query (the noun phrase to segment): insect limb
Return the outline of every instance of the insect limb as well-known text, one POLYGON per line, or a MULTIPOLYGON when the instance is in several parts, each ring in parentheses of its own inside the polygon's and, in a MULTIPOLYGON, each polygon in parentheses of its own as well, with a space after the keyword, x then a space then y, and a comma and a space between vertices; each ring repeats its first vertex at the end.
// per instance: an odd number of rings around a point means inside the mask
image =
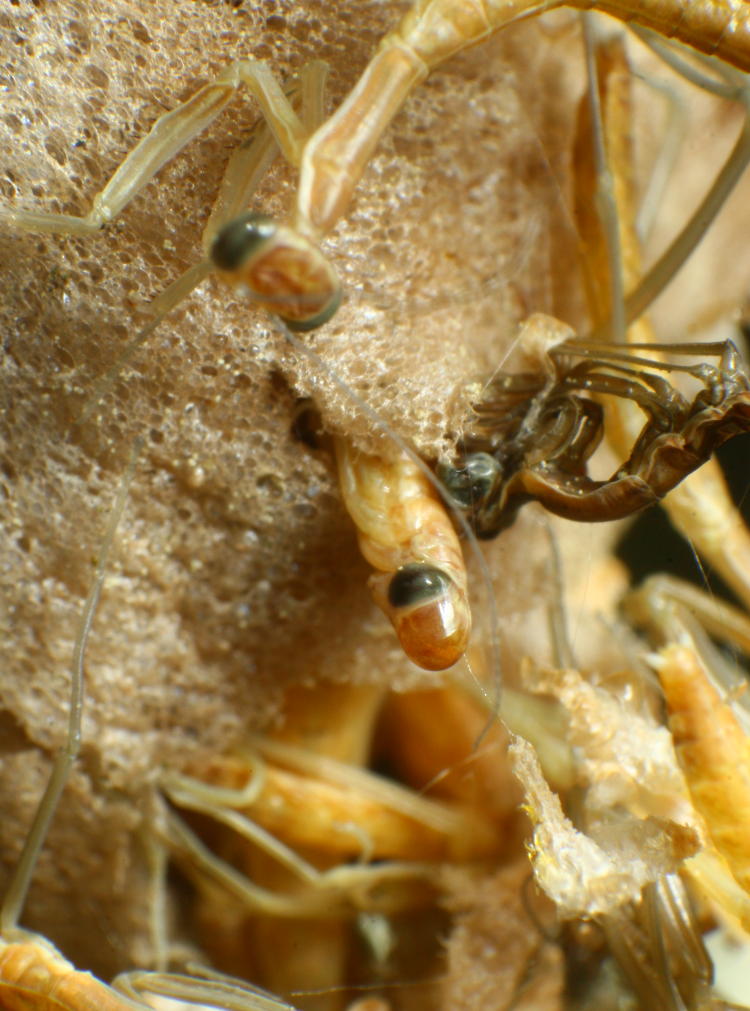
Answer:
MULTIPOLYGON (((139 1001, 153 997, 166 997, 219 1011, 295 1011, 292 1005, 268 992, 252 985, 212 971, 203 966, 190 964, 189 968, 190 976, 177 973, 133 971, 119 974, 112 983, 113 988, 128 997, 139 1001)), ((150 1000, 147 1006, 152 1007, 150 1000)))
POLYGON ((435 803, 368 771, 295 746, 263 737, 255 737, 253 743, 264 756, 280 765, 320 779, 347 790, 354 790, 359 795, 381 806, 420 823, 438 833, 450 834, 456 831, 461 819, 450 807, 435 803))
MULTIPOLYGON (((750 88, 747 77, 743 74, 741 86, 736 86, 730 96, 745 106, 745 120, 734 147, 703 200, 681 231, 661 256, 625 299, 625 315, 628 323, 638 319, 667 286, 700 241, 729 196, 750 162, 750 88)), ((613 333, 610 322, 594 328, 590 336, 592 340, 608 339, 613 333)))
POLYGON ((568 616, 565 599, 565 586, 562 556, 557 536, 551 523, 547 517, 543 515, 542 519, 549 545, 549 568, 551 576, 551 591, 548 611, 551 641, 554 653, 553 660, 554 665, 559 668, 577 668, 578 665, 570 636, 568 616))
POLYGON ((174 772, 165 773, 162 779, 162 785, 170 798, 183 793, 188 794, 198 803, 231 808, 251 807, 266 787, 267 770, 265 762, 258 753, 245 755, 243 761, 245 783, 240 787, 210 785, 192 776, 187 776, 174 772))
POLYGON ((303 66, 299 74, 301 101, 300 117, 305 135, 309 138, 322 124, 325 120, 325 88, 330 66, 324 61, 320 60, 312 60, 303 66))
POLYGON ((241 85, 247 86, 261 106, 262 113, 283 153, 293 165, 298 165, 305 136, 304 129, 282 88, 266 65, 258 61, 249 60, 232 63, 216 78, 181 105, 158 118, 149 132, 128 155, 105 186, 94 198, 91 212, 84 217, 4 209, 0 210, 0 220, 29 231, 80 235, 95 232, 118 215, 130 200, 153 179, 160 168, 209 125, 227 106, 241 85))
MULTIPOLYGON (((688 117, 686 100, 670 85, 651 78, 643 78, 650 88, 662 94, 667 104, 667 117, 662 140, 653 165, 644 184, 644 191, 635 214, 636 231, 642 243, 647 242, 651 235, 671 177, 678 160, 680 149, 687 130, 688 117)), ((633 26, 632 30, 640 37, 639 30, 633 26)), ((636 77, 642 76, 635 72, 636 77)))
POLYGON ((530 498, 538 501, 551 512, 562 517, 580 522, 603 522, 627 517, 657 502, 659 497, 648 482, 638 475, 631 475, 600 482, 581 476, 574 477, 570 475, 531 469, 523 469, 508 484, 508 502, 521 495, 521 504, 530 498))
POLYGON ((17 926, 30 884, 36 862, 47 835, 61 794, 80 749, 84 685, 84 659, 90 631, 103 586, 107 561, 124 508, 143 440, 137 439, 112 509, 100 550, 93 583, 85 602, 76 638, 71 666, 71 701, 66 742, 55 761, 47 786, 38 807, 0 910, 0 931, 5 937, 17 926))
MULTIPOLYGON (((244 212, 263 177, 278 154, 280 145, 277 136, 270 128, 269 119, 263 119, 250 136, 230 157, 222 179, 219 192, 202 237, 203 249, 207 256, 216 237, 223 227, 244 212)), ((286 101, 294 111, 299 107, 299 120, 302 136, 308 136, 323 122, 325 86, 329 70, 328 64, 319 60, 313 60, 303 66, 297 79, 284 87, 286 101)))
MULTIPOLYGON (((629 341, 626 349, 618 351, 610 344, 585 341, 569 341, 560 347, 560 355, 571 353, 582 357, 594 359, 596 363, 610 364, 616 362, 640 366, 647 369, 665 372, 683 372, 705 382, 707 368, 712 369, 711 375, 722 373, 727 380, 738 375, 746 382, 742 359, 736 346, 732 340, 700 342, 677 342, 666 344, 659 344, 654 341, 629 341), (704 363, 694 364, 662 359, 656 355, 667 353, 719 358, 719 366, 708 366, 704 363), (636 350, 649 350, 653 354, 648 358, 631 354, 636 350)), ((652 378, 644 375, 642 380, 652 382, 652 378)))
POLYGON ((170 948, 168 940, 168 905, 167 901, 168 889, 167 877, 168 873, 168 849, 162 841, 166 833, 165 822, 166 808, 162 798, 153 790, 148 799, 148 810, 147 817, 149 826, 159 826, 156 830, 144 832, 142 841, 147 864, 150 896, 148 904, 148 913, 152 955, 150 963, 159 973, 166 970, 170 961, 170 948))
POLYGON ((628 616, 637 623, 646 625, 653 631, 658 631, 663 641, 671 640, 679 641, 680 628, 684 626, 684 617, 677 627, 667 623, 670 607, 676 606, 693 615, 710 635, 738 646, 743 652, 750 656, 750 619, 741 610, 718 598, 711 596, 689 583, 664 574, 650 577, 636 590, 629 594, 624 603, 628 616))
MULTIPOLYGON (((248 138, 233 152, 228 161, 220 184, 220 188, 202 235, 201 243, 204 254, 207 259, 216 236, 225 225, 245 212, 262 179, 278 156, 279 151, 275 136, 262 120, 248 138)), ((296 92, 292 89, 287 93, 291 101, 295 98, 296 92)))
MULTIPOLYGON (((172 803, 185 810, 189 810, 204 814, 225 825, 243 838, 257 845, 290 871, 303 882, 310 884, 317 880, 318 872, 314 867, 283 844, 270 832, 264 829, 253 820, 240 812, 228 807, 220 800, 206 799, 212 788, 190 777, 180 776, 178 781, 171 777, 166 777, 163 783, 164 793, 172 803)), ((173 822, 174 814, 170 820, 170 828, 174 827, 173 822)))
POLYGON ((729 100, 737 100, 741 91, 747 86, 747 75, 721 61, 693 50, 689 50, 673 39, 668 42, 656 32, 632 23, 630 27, 634 35, 676 73, 697 87, 718 97, 729 100), (705 70, 701 70, 697 63, 701 63, 705 70))
MULTIPOLYGON (((703 465, 666 496, 664 507, 674 524, 712 564, 725 580, 744 601, 750 604, 750 536, 733 502, 716 459, 704 459, 703 465)), ((637 288, 640 272, 640 249, 635 227, 635 214, 628 186, 632 173, 630 158, 613 158, 612 169, 617 188, 622 240, 627 253, 624 261, 627 286, 637 288)), ((742 399, 741 394, 733 401, 737 382, 743 383, 734 348, 703 345, 680 345, 680 352, 714 355, 723 351, 715 384, 709 395, 725 405, 727 426, 734 424, 731 417, 742 399)), ((623 399, 611 402, 606 430, 608 441, 620 456, 631 453, 643 430, 641 414, 623 399)), ((627 331, 630 349, 652 350, 649 362, 638 356, 631 364, 651 370, 687 371, 710 386, 714 380, 707 380, 691 366, 673 362, 669 365, 660 364, 654 336, 646 320, 641 319, 627 331)), ((747 77, 728 70, 715 61, 706 61, 712 73, 732 85, 746 102, 747 77)), ((594 339, 593 345, 578 352, 583 355, 603 356, 608 360, 622 353, 604 348, 594 339)), ((617 145, 619 129, 605 118, 602 128, 607 136, 608 146, 617 145)), ((712 419, 704 412, 702 422, 720 433, 723 423, 715 414, 712 419)), ((687 433, 708 451, 708 437, 705 430, 687 433)), ((583 218, 584 235, 591 235, 596 246, 596 225, 583 218)), ((738 175, 740 167, 734 154, 722 171, 725 176, 729 165, 738 175)), ((669 450, 664 446, 664 454, 654 453, 653 462, 664 461, 669 450)), ((620 75, 620 89, 628 87, 628 75, 620 75)), ((699 411, 703 402, 699 393, 692 407, 699 411)), ((602 272, 602 265, 594 262, 592 269, 602 272)), ((747 128, 747 120, 740 139, 743 143, 747 128)), ((714 184, 714 189, 722 190, 723 186, 714 184)))
POLYGON ((624 307, 624 285, 618 211, 614 193, 614 181, 610 171, 606 145, 602 128, 602 101, 597 63, 597 47, 595 43, 594 22, 591 13, 585 12, 581 15, 588 83, 587 91, 592 127, 591 134, 593 150, 593 162, 596 175, 595 202, 604 233, 609 270, 608 274, 610 283, 609 302, 611 309, 611 332, 616 343, 624 343, 626 336, 626 325, 624 307))
POLYGON ((741 611, 731 605, 684 581, 663 574, 650 577, 636 590, 629 592, 623 602, 623 610, 634 625, 646 629, 651 640, 663 646, 676 643, 698 651, 715 689, 724 697, 733 701, 734 714, 741 724, 746 733, 750 734, 750 714, 745 693, 745 678, 738 671, 736 662, 729 662, 725 651, 717 649, 713 640, 721 642, 750 656, 750 619, 741 611))
MULTIPOLYGON (((743 174, 750 160, 750 124, 747 120, 728 159, 700 206, 685 227, 636 288, 626 298, 626 319, 631 322, 641 316, 667 286, 700 241, 743 174)), ((596 330, 593 336, 599 337, 596 330)))
POLYGON ((620 914, 601 918, 598 922, 604 931, 608 945, 643 1007, 649 1011, 681 1011, 700 1006, 711 996, 712 966, 701 937, 701 932, 684 886, 678 875, 669 874, 645 886, 639 902, 627 906, 620 914))
MULTIPOLYGON (((652 886, 653 896, 652 908, 663 924, 666 919, 670 929, 661 931, 665 942, 670 932, 676 935, 676 947, 688 973, 702 985, 710 986, 713 975, 713 966, 703 943, 701 932, 690 897, 680 876, 672 873, 661 878, 652 886)), ((664 951, 666 965, 670 955, 665 946, 664 951)))
POLYGON ((736 918, 746 931, 750 928, 750 895, 737 883, 726 862, 713 847, 704 849, 686 861, 684 867, 687 874, 713 901, 721 911, 723 919, 736 918))
POLYGON ((492 824, 468 805, 426 799, 369 772, 301 748, 260 740, 256 744, 271 757, 279 753, 282 760, 269 762, 265 788, 251 803, 225 799, 229 793, 220 786, 242 774, 242 757, 219 761, 201 775, 207 782, 183 776, 166 778, 164 787, 170 800, 183 810, 194 810, 211 817, 265 852, 309 886, 318 880, 318 872, 288 847, 293 846, 305 853, 325 854, 325 863, 354 861, 363 866, 374 861, 439 859, 462 860, 482 858, 497 851, 497 835, 492 824), (312 812, 303 820, 296 817, 302 808, 312 812))
POLYGON ((175 856, 192 876, 207 878, 219 884, 251 911, 279 917, 335 916, 353 908, 393 911, 409 907, 415 899, 409 883, 421 893, 435 875, 435 865, 430 863, 389 861, 371 866, 343 865, 327 871, 318 871, 276 840, 274 849, 280 852, 288 851, 288 861, 296 862, 304 872, 302 880, 308 886, 304 890, 289 894, 270 891, 255 884, 244 874, 217 856, 192 832, 177 814, 169 812, 169 842, 175 856), (389 889, 390 884, 399 885, 396 889, 389 889))
POLYGON ((614 376, 604 373, 590 372, 582 378, 574 371, 562 378, 558 385, 561 390, 583 390, 588 393, 598 393, 617 397, 634 402, 646 413, 651 423, 660 431, 673 430, 679 422, 687 407, 687 403, 678 391, 660 377, 639 373, 634 370, 614 366, 621 375, 614 376), (645 388, 646 383, 656 390, 655 394, 645 388), (637 378, 628 379, 629 375, 637 378))
MULTIPOLYGON (((275 916, 315 915, 317 904, 301 897, 278 895, 253 883, 243 874, 226 862, 218 858, 187 826, 183 819, 171 811, 168 816, 168 829, 167 842, 175 859, 184 866, 189 874, 214 881, 239 900, 249 909, 275 916)), ((314 880, 312 867, 310 880, 314 880)))
POLYGON ((386 36, 354 88, 332 116, 311 136, 303 151, 294 224, 298 231, 311 237, 320 237, 329 232, 347 209, 356 186, 385 129, 401 107, 412 88, 427 76, 427 69, 406 46, 390 46, 390 36, 386 36))

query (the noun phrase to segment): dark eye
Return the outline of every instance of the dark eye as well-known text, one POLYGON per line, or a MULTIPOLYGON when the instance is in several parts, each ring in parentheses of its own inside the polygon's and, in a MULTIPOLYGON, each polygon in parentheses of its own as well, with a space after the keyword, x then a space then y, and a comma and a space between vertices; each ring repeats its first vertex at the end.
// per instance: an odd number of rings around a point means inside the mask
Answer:
POLYGON ((437 476, 450 496, 459 507, 474 508, 485 500, 492 490, 500 474, 500 465, 494 457, 487 453, 477 452, 466 457, 462 467, 453 467, 442 465, 438 467, 437 476))
POLYGON ((262 245, 276 234, 277 224, 271 217, 254 213, 248 213, 230 222, 221 229, 211 247, 210 256, 213 263, 220 271, 233 272, 241 268, 246 261, 257 252, 262 245))
POLYGON ((450 578, 439 569, 425 563, 412 563, 399 568, 391 580, 388 589, 388 601, 392 607, 399 607, 410 606, 439 596, 450 584, 450 578))

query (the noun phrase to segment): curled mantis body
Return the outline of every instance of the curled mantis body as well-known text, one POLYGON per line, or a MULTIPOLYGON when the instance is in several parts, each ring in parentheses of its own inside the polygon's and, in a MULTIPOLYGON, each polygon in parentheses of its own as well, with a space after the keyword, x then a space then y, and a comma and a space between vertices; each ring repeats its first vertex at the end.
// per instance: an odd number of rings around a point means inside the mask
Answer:
POLYGON ((365 558, 382 574, 371 577, 370 586, 375 600, 391 621, 407 656, 420 666, 430 670, 441 670, 456 664, 467 647, 471 626, 466 570, 461 547, 449 516, 425 474, 404 454, 393 461, 361 453, 340 438, 335 445, 343 499, 357 527, 360 546, 365 558))

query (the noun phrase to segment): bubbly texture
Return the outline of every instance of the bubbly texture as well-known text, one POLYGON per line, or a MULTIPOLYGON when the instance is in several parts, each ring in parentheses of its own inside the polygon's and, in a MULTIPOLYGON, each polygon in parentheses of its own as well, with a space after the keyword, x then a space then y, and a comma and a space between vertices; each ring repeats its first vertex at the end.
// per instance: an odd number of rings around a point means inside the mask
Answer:
MULTIPOLYGON (((390 451, 382 432, 319 368, 290 348, 265 312, 211 277, 163 322, 84 423, 76 425, 95 383, 147 319, 144 306, 201 256, 201 235, 227 158, 258 118, 252 99, 240 93, 229 110, 160 173, 109 228, 88 238, 31 235, 0 225, 1 439, 0 640, 3 644, 0 872, 12 867, 44 779, 47 754, 60 744, 67 715, 71 647, 108 508, 136 437, 146 437, 90 643, 83 752, 45 852, 25 923, 49 934, 78 965, 104 974, 149 961, 147 863, 134 835, 157 771, 228 747, 277 719, 285 686, 327 679, 406 686, 432 682, 404 659, 390 627, 371 602, 355 533, 339 499, 332 457, 295 439, 291 430, 297 396, 314 396, 325 427, 368 451, 390 451)), ((574 22, 565 14, 549 28, 526 24, 449 62, 416 91, 376 152, 349 211, 324 245, 343 283, 344 304, 330 325, 304 339, 380 416, 429 459, 452 447, 471 398, 470 382, 496 368, 524 316, 542 310, 579 324, 582 299, 575 233, 564 200, 580 71, 574 22)), ((235 57, 259 57, 285 78, 314 57, 330 62, 329 109, 352 85, 378 40, 404 10, 401 3, 265 0, 261 3, 61 0, 55 3, 4 4, 0 12, 0 199, 4 205, 85 215, 96 192, 161 113, 177 105, 235 57)), ((529 515, 493 551, 506 667, 543 646, 549 593, 548 541, 537 519, 529 515)), ((283 218, 292 206, 296 173, 279 161, 265 179, 251 209, 283 218)), ((613 534, 582 528, 563 550, 604 558, 613 534)), ((571 592, 577 602, 587 579, 579 563, 571 592)))

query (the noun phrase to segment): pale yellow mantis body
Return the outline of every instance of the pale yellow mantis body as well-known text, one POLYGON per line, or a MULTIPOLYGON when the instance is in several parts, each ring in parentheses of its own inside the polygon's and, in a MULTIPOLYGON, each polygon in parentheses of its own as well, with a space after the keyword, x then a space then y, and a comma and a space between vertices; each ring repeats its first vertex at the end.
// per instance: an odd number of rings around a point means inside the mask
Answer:
POLYGON ((302 110, 299 116, 268 67, 258 60, 236 61, 180 107, 162 116, 94 199, 92 211, 84 218, 25 211, 0 211, 0 220, 31 231, 87 234, 110 222, 163 165, 219 115, 242 85, 251 89, 282 153, 301 172, 290 227, 255 214, 232 217, 256 184, 258 168, 269 156, 267 149, 254 152, 227 172, 225 193, 203 237, 210 259, 160 306, 159 315, 167 311, 213 267, 234 284, 240 284, 295 329, 310 330, 328 321, 339 306, 341 294, 335 272, 316 246, 345 213, 356 186, 382 135, 412 90, 443 62, 515 22, 564 6, 601 10, 625 21, 650 28, 745 69, 750 69, 750 12, 740 0, 632 0, 598 3, 590 0, 417 0, 396 29, 384 37, 352 92, 331 117, 322 122, 322 93, 327 69, 316 63, 308 64, 300 84, 302 110))

